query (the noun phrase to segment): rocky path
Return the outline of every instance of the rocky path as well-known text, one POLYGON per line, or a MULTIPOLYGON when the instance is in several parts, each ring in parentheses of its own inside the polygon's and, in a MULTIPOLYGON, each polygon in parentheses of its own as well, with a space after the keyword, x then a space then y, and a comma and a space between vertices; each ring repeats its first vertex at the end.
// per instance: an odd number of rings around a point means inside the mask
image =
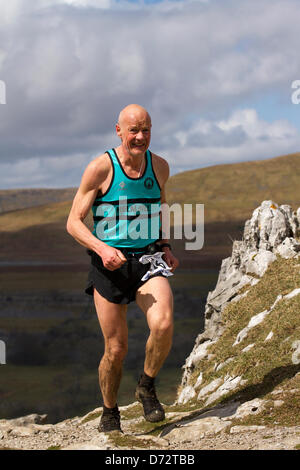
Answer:
MULTIPOLYGON (((0 420, 0 448, 5 449, 34 450, 144 450, 148 449, 163 450, 294 450, 300 447, 300 426, 285 427, 281 426, 250 426, 236 425, 232 420, 247 409, 247 403, 240 406, 230 404, 225 407, 215 407, 208 412, 197 416, 197 412, 170 412, 166 413, 167 424, 159 425, 153 425, 144 421, 138 402, 128 406, 120 408, 121 414, 123 434, 116 432, 107 434, 99 433, 97 429, 101 407, 82 417, 78 417, 55 424, 42 424, 46 416, 33 415, 13 420, 0 420)), ((248 410, 254 409, 253 402, 248 402, 248 410)))

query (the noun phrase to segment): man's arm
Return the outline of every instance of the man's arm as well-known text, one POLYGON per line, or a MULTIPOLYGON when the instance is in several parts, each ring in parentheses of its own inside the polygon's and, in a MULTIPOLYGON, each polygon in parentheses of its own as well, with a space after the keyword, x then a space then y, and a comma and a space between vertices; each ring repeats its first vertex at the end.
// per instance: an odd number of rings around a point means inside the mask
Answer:
MULTIPOLYGON (((166 204, 165 186, 167 181, 169 177, 169 166, 167 162, 162 158, 156 155, 154 157, 155 160, 154 163, 155 172, 159 182, 161 189, 161 204, 166 204)), ((169 247, 163 247, 162 250, 165 253, 164 258, 167 264, 171 267, 173 272, 179 265, 179 261, 173 254, 169 247)), ((169 244, 169 240, 163 237, 160 241, 160 244, 165 244, 163 243, 169 244)))
POLYGON ((66 228, 68 232, 77 242, 98 254, 102 259, 104 266, 110 270, 114 270, 120 267, 126 260, 121 251, 111 247, 106 244, 93 235, 84 222, 90 210, 97 195, 99 189, 109 175, 110 163, 102 156, 91 162, 87 167, 82 177, 81 183, 73 201, 72 207, 68 219, 66 228))

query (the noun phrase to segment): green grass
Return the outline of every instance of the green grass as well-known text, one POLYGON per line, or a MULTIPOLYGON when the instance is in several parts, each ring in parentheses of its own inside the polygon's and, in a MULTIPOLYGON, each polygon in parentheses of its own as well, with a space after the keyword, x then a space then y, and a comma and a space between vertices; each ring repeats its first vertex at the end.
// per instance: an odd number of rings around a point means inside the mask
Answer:
POLYGON ((144 449, 149 448, 151 444, 148 440, 139 438, 135 438, 134 436, 125 434, 121 434, 121 433, 117 431, 112 431, 114 432, 109 433, 109 440, 114 443, 114 445, 121 448, 123 447, 131 449, 134 448, 139 448, 144 449))
MULTIPOLYGON (((296 374, 300 371, 300 365, 292 364, 292 342, 300 338, 299 312, 300 308, 300 296, 281 300, 262 323, 249 330, 247 337, 237 345, 233 346, 237 334, 246 327, 251 317, 271 307, 279 294, 285 295, 300 286, 299 265, 299 260, 295 259, 286 260, 279 258, 271 265, 266 273, 256 286, 250 288, 248 295, 236 303, 232 302, 225 308, 222 318, 224 326, 224 332, 218 341, 209 348, 210 360, 204 359, 198 363, 190 379, 190 383, 194 383, 202 370, 203 378, 201 388, 208 384, 218 377, 225 377, 228 373, 231 377, 240 376, 248 382, 219 399, 216 403, 236 399, 244 401, 259 397, 266 397, 278 385, 283 385, 288 389, 292 387, 299 387, 299 378, 296 374), (217 372, 216 365, 224 363, 229 357, 234 359, 217 372), (275 334, 270 341, 264 341, 271 330, 275 334), (255 346, 247 352, 243 352, 244 348, 254 342, 255 346), (293 382, 295 376, 297 384, 293 382)), ((270 421, 291 422, 295 424, 300 424, 300 417, 299 396, 290 398, 287 402, 287 409, 283 407, 265 412, 262 422, 270 421)), ((198 403, 204 405, 204 401, 198 403)))

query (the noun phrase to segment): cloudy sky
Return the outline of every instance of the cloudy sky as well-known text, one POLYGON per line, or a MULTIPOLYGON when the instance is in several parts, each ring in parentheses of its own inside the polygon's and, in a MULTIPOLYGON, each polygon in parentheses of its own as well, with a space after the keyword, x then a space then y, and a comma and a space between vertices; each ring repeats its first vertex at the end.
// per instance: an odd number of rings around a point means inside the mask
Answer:
POLYGON ((120 110, 129 103, 138 103, 148 108, 153 124, 151 150, 167 158, 173 174, 184 170, 219 164, 270 158, 300 150, 300 106, 292 103, 292 83, 300 78, 299 32, 300 0, 8 0, 0 1, 0 188, 77 186, 87 163, 107 149, 119 145, 115 132, 115 123, 120 110))

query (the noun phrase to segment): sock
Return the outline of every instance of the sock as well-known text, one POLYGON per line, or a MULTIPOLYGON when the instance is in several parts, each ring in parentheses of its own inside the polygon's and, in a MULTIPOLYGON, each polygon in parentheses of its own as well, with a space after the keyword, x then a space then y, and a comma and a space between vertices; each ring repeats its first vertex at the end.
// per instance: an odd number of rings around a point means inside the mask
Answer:
POLYGON ((106 407, 103 403, 103 414, 108 414, 118 410, 118 406, 116 403, 115 407, 111 408, 106 407))
POLYGON ((155 378, 148 376, 144 371, 140 378, 139 383, 140 386, 146 386, 144 387, 149 388, 154 385, 155 378))

